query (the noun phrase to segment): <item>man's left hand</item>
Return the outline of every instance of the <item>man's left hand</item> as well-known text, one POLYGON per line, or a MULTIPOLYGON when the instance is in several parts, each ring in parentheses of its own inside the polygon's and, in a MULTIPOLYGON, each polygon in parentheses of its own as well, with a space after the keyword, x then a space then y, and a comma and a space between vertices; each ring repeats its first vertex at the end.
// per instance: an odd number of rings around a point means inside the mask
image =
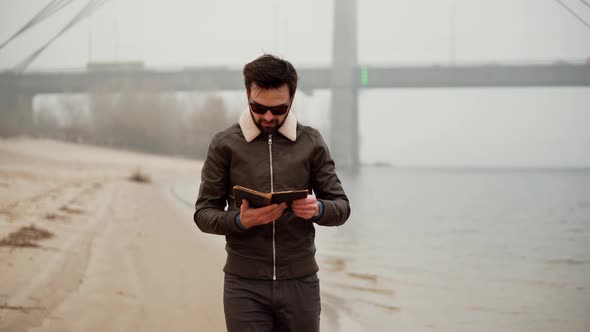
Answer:
POLYGON ((302 199, 294 200, 291 205, 291 209, 295 215, 301 218, 306 219, 310 219, 317 216, 319 213, 319 209, 318 202, 315 195, 308 195, 307 197, 302 199))

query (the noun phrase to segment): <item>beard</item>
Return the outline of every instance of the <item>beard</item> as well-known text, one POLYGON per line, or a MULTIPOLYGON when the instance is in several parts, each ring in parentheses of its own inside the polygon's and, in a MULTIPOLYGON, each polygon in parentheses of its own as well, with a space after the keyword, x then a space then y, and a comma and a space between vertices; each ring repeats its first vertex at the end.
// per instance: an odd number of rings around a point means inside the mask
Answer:
POLYGON ((252 116, 254 122, 257 127, 261 132, 262 133, 267 135, 275 133, 283 124, 286 119, 286 116, 281 123, 278 119, 274 119, 268 123, 264 122, 268 124, 272 123, 272 125, 270 126, 265 126, 262 124, 263 120, 258 121, 252 116))
POLYGON ((258 129, 264 134, 271 134, 277 131, 280 126, 278 120, 274 119, 276 120, 272 120, 273 125, 271 126, 263 126, 262 123, 263 119, 259 122, 254 121, 258 129))

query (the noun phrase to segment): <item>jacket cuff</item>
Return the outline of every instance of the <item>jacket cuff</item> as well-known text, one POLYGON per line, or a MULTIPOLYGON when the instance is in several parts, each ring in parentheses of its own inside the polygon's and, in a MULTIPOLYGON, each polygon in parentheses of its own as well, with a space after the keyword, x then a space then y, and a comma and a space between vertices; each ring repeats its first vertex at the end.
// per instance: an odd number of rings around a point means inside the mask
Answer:
POLYGON ((247 229, 241 222, 241 213, 238 213, 234 218, 236 226, 242 230, 247 230, 247 229))
POLYGON ((324 207, 323 211, 323 215, 319 219, 315 221, 318 225, 329 226, 335 226, 339 224, 340 217, 339 212, 332 201, 328 200, 323 200, 322 202, 324 207))
POLYGON ((245 232, 245 229, 240 228, 237 224, 236 222, 236 218, 239 213, 238 211, 234 211, 230 212, 227 212, 227 216, 225 221, 227 226, 228 233, 231 234, 235 234, 245 232))
POLYGON ((315 222, 321 219, 324 213, 324 205, 323 201, 319 200, 318 201, 319 208, 318 215, 316 217, 312 217, 312 221, 315 222))

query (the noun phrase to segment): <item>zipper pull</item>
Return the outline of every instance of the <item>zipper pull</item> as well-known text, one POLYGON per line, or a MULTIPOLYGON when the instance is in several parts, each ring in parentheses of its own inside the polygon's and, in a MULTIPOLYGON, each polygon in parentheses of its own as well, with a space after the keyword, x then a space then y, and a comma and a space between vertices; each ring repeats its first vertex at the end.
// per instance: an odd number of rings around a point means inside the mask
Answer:
POLYGON ((272 134, 269 134, 268 139, 268 144, 271 145, 272 143, 272 134))

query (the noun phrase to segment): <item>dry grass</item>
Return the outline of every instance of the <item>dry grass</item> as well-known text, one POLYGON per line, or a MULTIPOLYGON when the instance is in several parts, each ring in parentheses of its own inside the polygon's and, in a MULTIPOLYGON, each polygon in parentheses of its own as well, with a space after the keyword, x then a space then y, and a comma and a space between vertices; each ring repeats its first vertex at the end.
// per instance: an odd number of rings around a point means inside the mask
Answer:
POLYGON ((338 286, 338 287, 350 290, 365 292, 378 294, 389 295, 393 295, 394 291, 390 289, 379 288, 373 287, 366 287, 354 285, 335 283, 334 285, 338 286))
POLYGON ((357 279, 361 279, 374 282, 377 282, 377 276, 372 274, 365 274, 361 273, 349 272, 348 275, 352 277, 357 279))
POLYGON ((69 214, 83 214, 84 212, 84 210, 78 208, 67 206, 63 206, 59 209, 62 211, 69 214))
POLYGON ((131 181, 141 183, 151 183, 151 177, 146 173, 144 173, 138 168, 127 178, 131 181))
POLYGON ((38 228, 32 225, 26 227, 22 227, 18 230, 10 234, 6 237, 0 240, 0 246, 17 247, 31 247, 35 248, 39 247, 37 242, 45 239, 52 238, 54 235, 48 231, 43 229, 38 228))
POLYGON ((0 310, 10 310, 19 311, 23 313, 27 313, 31 310, 38 310, 43 309, 42 307, 38 307, 34 306, 33 307, 17 306, 13 306, 6 304, 0 304, 0 310))

